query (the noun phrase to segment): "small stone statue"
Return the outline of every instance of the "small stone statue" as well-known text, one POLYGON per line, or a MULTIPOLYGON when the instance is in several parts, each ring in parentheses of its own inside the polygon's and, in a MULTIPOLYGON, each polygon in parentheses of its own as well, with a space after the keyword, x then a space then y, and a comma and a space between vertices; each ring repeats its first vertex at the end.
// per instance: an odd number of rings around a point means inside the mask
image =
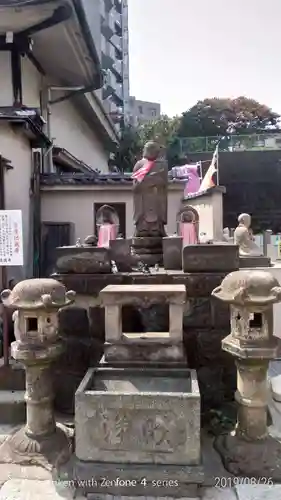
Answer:
POLYGON ((143 158, 137 162, 134 168, 132 177, 134 181, 133 187, 134 203, 134 213, 135 237, 162 237, 166 236, 165 227, 167 220, 167 201, 168 179, 168 170, 166 161, 160 158, 160 153, 161 149, 159 145, 153 141, 149 141, 144 147, 143 158))
POLYGON ((113 274, 117 274, 118 273, 118 269, 115 261, 112 260, 111 263, 111 269, 113 274))
POLYGON ((238 220, 238 225, 234 232, 234 244, 239 246, 239 254, 241 257, 254 256, 262 256, 263 254, 260 248, 256 245, 251 228, 250 229, 251 223, 251 215, 244 213, 239 215, 238 220))
POLYGON ((89 246, 96 246, 97 244, 97 237, 94 235, 90 235, 86 237, 84 241, 84 245, 89 246))
POLYGON ((139 261, 138 266, 138 271, 143 273, 144 274, 151 274, 149 267, 146 265, 148 264, 146 264, 141 261, 139 261))
POLYGON ((82 238, 78 238, 76 242, 76 246, 75 244, 76 247, 81 247, 82 246, 81 239, 82 238))

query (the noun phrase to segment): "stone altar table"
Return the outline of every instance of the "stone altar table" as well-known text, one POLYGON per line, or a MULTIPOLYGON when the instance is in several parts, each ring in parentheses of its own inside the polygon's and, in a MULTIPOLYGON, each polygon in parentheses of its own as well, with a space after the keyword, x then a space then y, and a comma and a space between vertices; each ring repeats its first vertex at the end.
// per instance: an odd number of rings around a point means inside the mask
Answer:
POLYGON ((135 364, 155 365, 155 363, 165 365, 168 361, 170 366, 186 366, 183 344, 183 316, 186 293, 184 285, 161 285, 108 285, 99 293, 105 309, 105 350, 104 361, 117 367, 135 364), (122 307, 126 305, 136 305, 146 307, 159 303, 164 304, 169 304, 169 332, 127 333, 122 333, 122 307))

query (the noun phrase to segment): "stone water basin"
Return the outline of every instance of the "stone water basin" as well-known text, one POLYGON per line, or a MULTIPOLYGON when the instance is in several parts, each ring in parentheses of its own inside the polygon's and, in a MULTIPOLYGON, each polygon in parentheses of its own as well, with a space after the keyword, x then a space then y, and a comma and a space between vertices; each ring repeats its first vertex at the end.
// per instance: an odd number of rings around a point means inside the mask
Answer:
POLYGON ((195 371, 186 369, 162 369, 148 368, 143 370, 135 368, 126 369, 110 368, 97 368, 88 370, 75 395, 76 455, 81 461, 142 464, 199 465, 201 461, 200 442, 200 394, 195 371))

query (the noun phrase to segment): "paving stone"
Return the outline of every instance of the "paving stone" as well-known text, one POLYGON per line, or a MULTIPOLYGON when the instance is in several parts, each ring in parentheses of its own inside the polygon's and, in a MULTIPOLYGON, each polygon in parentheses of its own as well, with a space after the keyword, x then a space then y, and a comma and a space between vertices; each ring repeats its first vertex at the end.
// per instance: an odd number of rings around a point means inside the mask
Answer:
POLYGON ((32 499, 37 500, 69 500, 74 498, 74 492, 72 488, 64 487, 61 484, 57 486, 55 482, 48 480, 16 479, 12 479, 5 482, 0 491, 0 500, 28 500, 32 499))
MULTIPOLYGON (((174 497, 165 497, 143 496, 122 496, 106 495, 92 494, 87 496, 87 500, 175 500, 174 497)), ((182 497, 175 499, 178 500, 201 500, 198 498, 182 497)), ((76 497, 75 500, 77 500, 76 497)))
POLYGON ((21 479, 44 480, 51 480, 52 477, 50 472, 41 467, 33 466, 25 466, 13 464, 0 464, 0 483, 4 484, 3 483, 9 480, 14 479, 21 479))
POLYGON ((237 496, 234 489, 230 488, 224 488, 215 487, 211 488, 202 488, 201 493, 201 499, 204 500, 237 500, 237 496))
POLYGON ((281 485, 250 485, 243 484, 235 486, 236 496, 237 494, 237 500, 277 500, 281 499, 281 485))

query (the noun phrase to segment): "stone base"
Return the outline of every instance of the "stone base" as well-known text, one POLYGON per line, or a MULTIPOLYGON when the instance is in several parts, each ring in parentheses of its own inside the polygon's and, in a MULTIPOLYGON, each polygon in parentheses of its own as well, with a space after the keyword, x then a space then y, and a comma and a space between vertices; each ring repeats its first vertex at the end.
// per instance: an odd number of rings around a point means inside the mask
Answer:
POLYGON ((182 263, 184 272, 230 272, 239 269, 239 259, 238 246, 229 244, 197 244, 195 245, 189 245, 184 247, 182 253, 182 263))
POLYGON ((51 435, 36 439, 27 436, 24 427, 6 439, 4 443, 0 447, 0 463, 10 463, 24 465, 37 465, 49 470, 56 468, 69 460, 72 452, 72 448, 70 430, 62 425, 58 425, 55 432, 51 435))
POLYGON ((117 239, 110 242, 110 247, 109 251, 111 260, 116 262, 117 267, 119 272, 131 272, 134 265, 134 259, 131 258, 130 251, 131 253, 132 239, 117 239))
POLYGON ((274 482, 281 482, 281 444, 276 440, 269 436, 264 440, 248 442, 234 435, 226 435, 218 437, 214 445, 215 448, 221 456, 224 467, 231 473, 236 476, 252 477, 256 478, 261 482, 258 484, 267 484, 266 479, 270 479, 274 482))
POLYGON ((159 338, 162 334, 158 334, 158 339, 150 333, 151 334, 130 334, 135 336, 134 342, 122 342, 115 344, 106 343, 105 345, 104 358, 105 362, 113 366, 121 366, 125 363, 134 364, 138 364, 155 365, 155 363, 164 363, 167 367, 167 362, 170 367, 174 365, 179 366, 179 364, 184 367, 186 366, 186 360, 183 342, 171 343, 168 337, 167 342, 162 342, 159 338), (149 338, 149 337, 153 339, 153 343, 149 338))
POLYGON ((132 245, 136 250, 141 248, 148 249, 162 248, 162 237, 152 237, 145 236, 141 237, 133 237, 132 240, 132 245))
POLYGON ((77 460, 74 465, 74 479, 79 486, 79 493, 85 494, 90 493, 112 495, 117 497, 126 496, 131 497, 140 496, 151 497, 196 498, 199 496, 198 487, 204 482, 204 473, 202 465, 194 466, 177 466, 154 464, 141 465, 135 464, 124 464, 120 465, 113 463, 105 463, 101 464, 88 462, 84 462, 77 460))
POLYGON ((162 237, 134 237, 132 240, 132 248, 135 255, 138 256, 141 261, 149 266, 153 266, 157 264, 162 266, 163 260, 162 237))
POLYGON ((271 260, 269 257, 261 256, 257 256, 241 257, 240 255, 239 260, 239 267, 242 268, 246 268, 267 267, 271 267, 271 260))
POLYGON ((163 255, 161 254, 143 254, 139 253, 138 256, 137 262, 141 261, 149 267, 154 267, 157 263, 157 265, 162 266, 163 264, 163 255))
POLYGON ((69 246, 65 247, 56 247, 56 268, 58 272, 62 273, 97 274, 111 273, 110 251, 107 248, 86 246, 77 247, 75 246, 69 246))
POLYGON ((179 237, 173 236, 175 237, 167 237, 163 238, 163 262, 165 270, 182 270, 182 247, 183 245, 182 241, 182 237, 178 236, 179 237))

